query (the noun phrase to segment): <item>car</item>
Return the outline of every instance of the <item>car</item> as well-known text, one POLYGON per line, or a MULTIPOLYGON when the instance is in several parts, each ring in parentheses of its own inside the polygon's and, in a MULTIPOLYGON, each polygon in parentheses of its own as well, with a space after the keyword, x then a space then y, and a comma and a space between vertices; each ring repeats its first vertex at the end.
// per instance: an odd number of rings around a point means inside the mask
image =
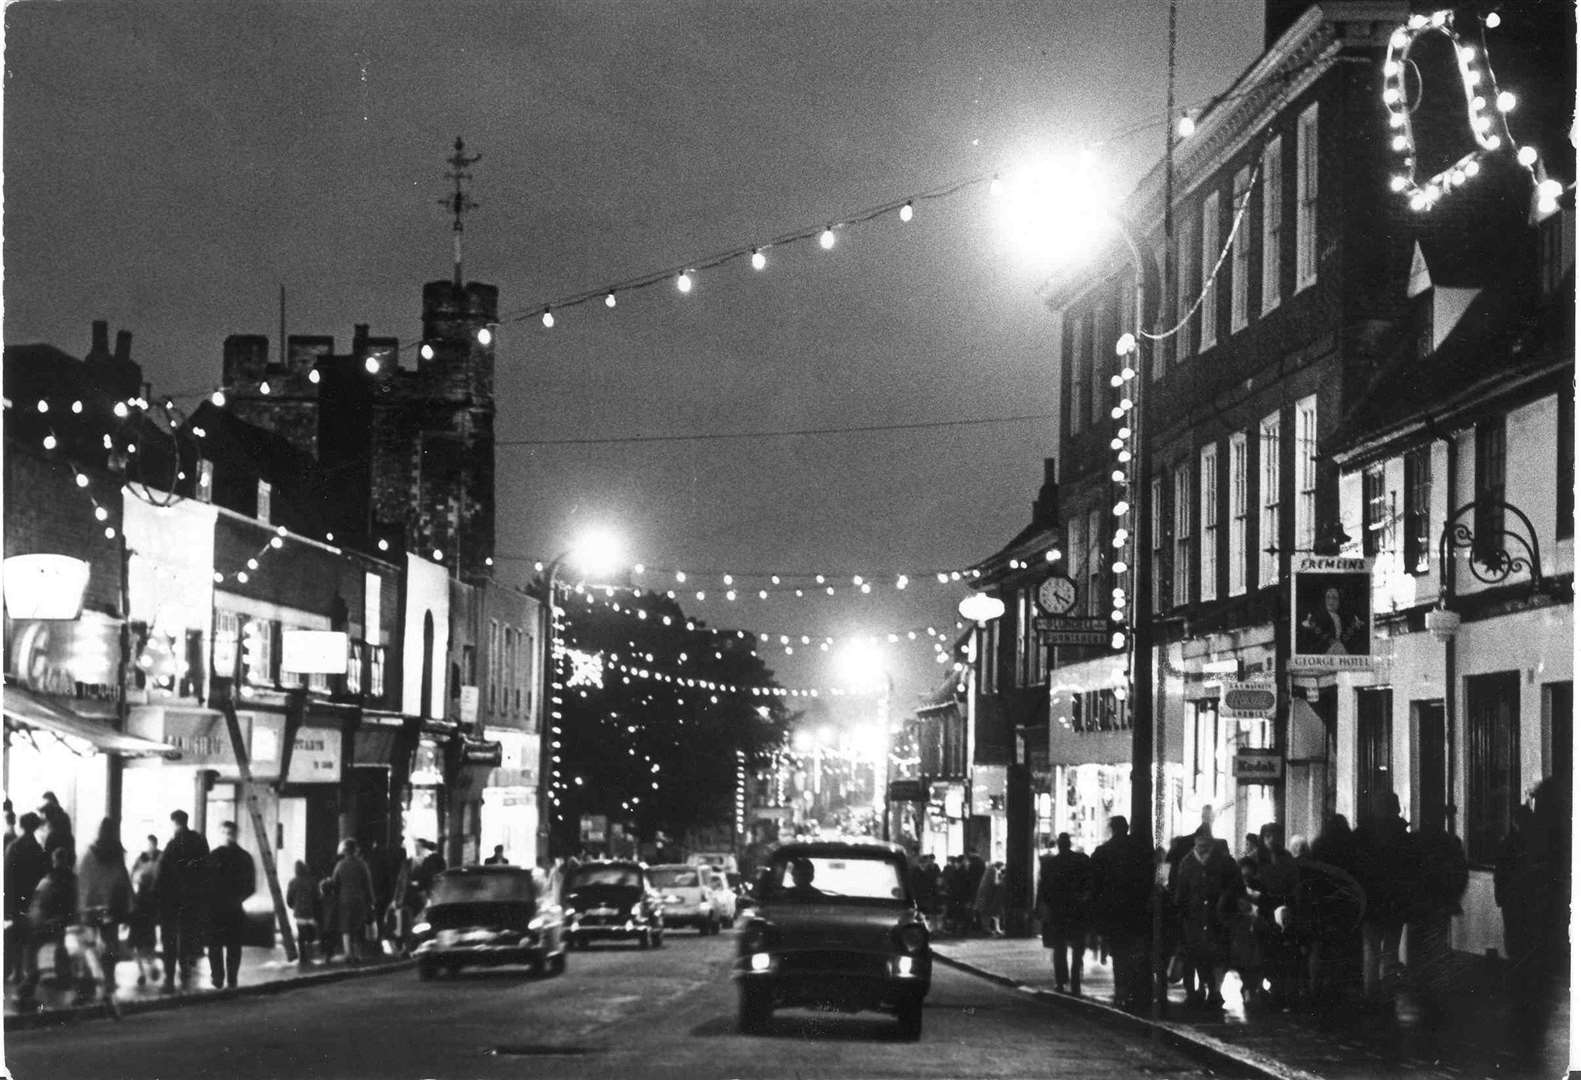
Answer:
POLYGON ((663 901, 651 882, 646 865, 632 860, 599 860, 580 864, 568 869, 562 881, 562 902, 565 913, 567 939, 572 948, 585 948, 596 940, 635 940, 645 949, 662 946, 665 927, 663 901))
POLYGON ((686 860, 689 865, 710 867, 716 870, 727 872, 734 872, 738 869, 736 856, 728 852, 709 851, 693 853, 686 860))
POLYGON ((464 967, 526 964, 533 974, 562 973, 567 965, 563 918, 553 893, 527 868, 491 865, 463 867, 444 871, 434 879, 426 905, 413 923, 414 954, 419 980, 429 980, 442 970, 452 974, 464 967))
POLYGON ((757 907, 741 921, 732 973, 738 992, 738 1028, 747 1034, 765 1031, 776 1008, 801 1007, 848 1012, 876 1010, 895 1014, 903 1039, 914 1040, 921 1037, 923 1004, 931 986, 932 960, 930 932, 909 891, 906 853, 898 845, 833 841, 784 843, 767 858, 756 892, 757 907))
POLYGON ((715 880, 716 874, 706 867, 680 864, 662 864, 648 867, 649 876, 664 905, 664 920, 667 928, 694 927, 703 935, 717 934, 723 925, 732 921, 730 916, 723 914, 715 880))
POLYGON ((703 872, 708 887, 709 897, 715 911, 723 925, 733 925, 737 915, 737 896, 725 873, 717 870, 705 870, 703 872))

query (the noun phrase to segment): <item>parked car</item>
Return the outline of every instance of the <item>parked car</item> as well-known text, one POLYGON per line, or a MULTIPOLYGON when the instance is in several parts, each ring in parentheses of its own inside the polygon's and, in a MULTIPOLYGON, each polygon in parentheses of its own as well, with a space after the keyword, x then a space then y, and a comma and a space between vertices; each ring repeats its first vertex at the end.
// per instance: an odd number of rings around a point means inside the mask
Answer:
POLYGON ((738 1025, 746 1033, 765 1030, 776 1008, 801 1006, 852 1012, 876 1009, 895 1013, 904 1039, 921 1038, 923 1003, 931 984, 932 955, 928 928, 909 892, 906 855, 898 845, 833 841, 814 841, 783 844, 767 859, 756 896, 758 906, 741 924, 732 976, 738 986, 738 1025))
POLYGON ((541 886, 530 869, 510 866, 471 866, 444 871, 435 878, 426 904, 412 926, 419 979, 430 980, 441 970, 453 973, 466 966, 527 965, 533 974, 564 972, 566 947, 562 914, 552 891, 541 886))
POLYGON ((662 946, 665 926, 663 901, 652 884, 646 867, 641 863, 628 860, 602 860, 581 864, 567 871, 563 879, 562 895, 568 943, 575 948, 585 948, 594 940, 637 940, 643 949, 662 946))
POLYGON ((694 927, 702 935, 717 934, 722 925, 731 921, 730 916, 722 914, 721 903, 715 883, 715 873, 706 867, 681 864, 662 864, 648 867, 649 876, 664 905, 664 920, 667 928, 694 927))

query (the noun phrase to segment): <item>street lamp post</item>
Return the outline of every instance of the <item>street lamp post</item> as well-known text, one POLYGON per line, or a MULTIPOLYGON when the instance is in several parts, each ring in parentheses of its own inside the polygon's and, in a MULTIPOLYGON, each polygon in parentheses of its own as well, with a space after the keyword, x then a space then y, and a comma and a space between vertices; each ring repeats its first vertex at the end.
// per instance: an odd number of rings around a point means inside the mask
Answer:
POLYGON ((555 642, 556 626, 555 589, 558 572, 573 550, 569 548, 551 560, 544 570, 545 589, 542 607, 541 648, 541 689, 540 693, 537 792, 538 820, 536 857, 539 865, 548 867, 550 859, 550 743, 555 730, 555 642))

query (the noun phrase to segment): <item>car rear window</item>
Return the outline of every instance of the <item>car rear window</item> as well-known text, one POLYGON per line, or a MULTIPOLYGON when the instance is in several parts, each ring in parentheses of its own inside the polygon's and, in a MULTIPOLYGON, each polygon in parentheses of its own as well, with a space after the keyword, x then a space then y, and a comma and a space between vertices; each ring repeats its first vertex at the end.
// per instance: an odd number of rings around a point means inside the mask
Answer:
POLYGON ((443 904, 491 902, 533 902, 535 895, 530 874, 474 874, 440 875, 434 884, 430 898, 431 904, 443 904))
POLYGON ((697 887, 699 883, 697 870, 693 869, 672 869, 659 868, 650 870, 650 877, 656 888, 674 888, 697 887))
POLYGON ((888 859, 847 855, 833 856, 811 855, 776 860, 769 866, 768 879, 773 894, 792 896, 803 894, 814 897, 819 894, 836 898, 882 900, 900 900, 905 898, 904 884, 897 865, 888 859), (793 872, 797 862, 805 862, 812 870, 810 887, 798 890, 793 872))
POLYGON ((641 884, 637 870, 626 867, 595 867, 581 867, 572 873, 568 883, 569 888, 574 888, 603 885, 635 887, 641 884))

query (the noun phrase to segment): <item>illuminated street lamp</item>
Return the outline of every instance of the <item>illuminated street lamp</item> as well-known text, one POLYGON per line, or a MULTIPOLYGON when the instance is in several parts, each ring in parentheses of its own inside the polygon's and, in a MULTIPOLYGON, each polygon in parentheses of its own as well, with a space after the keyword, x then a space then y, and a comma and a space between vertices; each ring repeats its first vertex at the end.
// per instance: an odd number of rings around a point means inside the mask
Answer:
POLYGON ((558 575, 563 566, 572 565, 585 576, 607 573, 619 564, 622 550, 619 540, 607 530, 590 530, 579 537, 577 542, 553 558, 544 569, 545 584, 540 639, 542 643, 542 665, 539 736, 537 859, 541 865, 548 865, 550 827, 549 823, 550 793, 549 747, 553 728, 555 676, 554 672, 556 612, 555 603, 555 588, 558 575))
POLYGON ((839 662, 843 681, 866 692, 875 692, 879 695, 878 736, 869 743, 875 753, 872 762, 875 789, 880 787, 879 776, 883 777, 881 789, 874 792, 873 808, 881 814, 881 838, 888 842, 892 836, 891 812, 888 798, 893 759, 893 738, 891 704, 894 694, 893 678, 884 651, 872 640, 859 640, 851 643, 840 653, 839 662))

